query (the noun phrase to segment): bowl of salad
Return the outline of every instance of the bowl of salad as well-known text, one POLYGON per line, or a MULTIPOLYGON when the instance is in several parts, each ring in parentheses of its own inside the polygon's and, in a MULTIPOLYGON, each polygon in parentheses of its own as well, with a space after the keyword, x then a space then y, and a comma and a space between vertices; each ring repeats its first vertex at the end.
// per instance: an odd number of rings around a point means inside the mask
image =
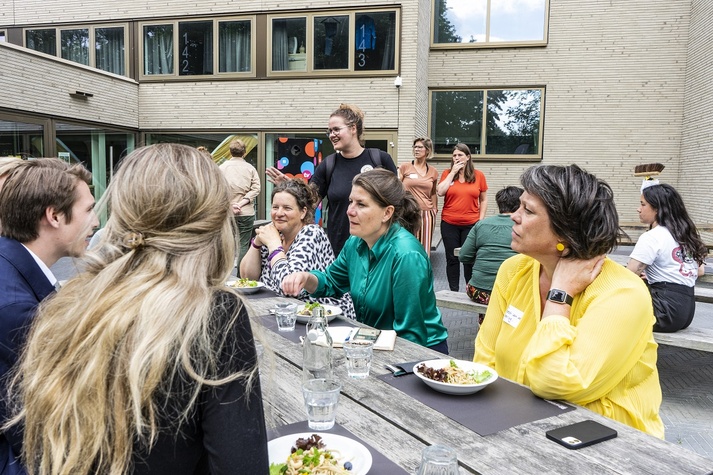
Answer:
POLYGON ((448 394, 457 395, 466 395, 476 393, 497 380, 498 374, 494 369, 482 364, 463 360, 447 359, 437 359, 420 362, 414 366, 414 373, 426 384, 437 391, 448 394))
POLYGON ((323 307, 325 311, 325 315, 328 321, 332 321, 336 316, 342 314, 342 311, 340 307, 336 306, 320 304, 321 303, 309 303, 297 306, 297 323, 307 324, 312 315, 312 310, 316 307, 323 307))
POLYGON ((258 281, 241 278, 227 281, 226 284, 227 286, 235 289, 239 292, 245 294, 252 294, 258 292, 261 288, 266 287, 264 283, 258 281))

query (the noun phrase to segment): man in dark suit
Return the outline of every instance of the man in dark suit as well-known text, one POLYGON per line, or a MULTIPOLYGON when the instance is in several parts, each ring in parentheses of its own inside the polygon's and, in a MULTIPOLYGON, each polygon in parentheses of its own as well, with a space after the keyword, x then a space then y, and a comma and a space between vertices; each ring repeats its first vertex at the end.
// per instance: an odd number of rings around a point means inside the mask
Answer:
MULTIPOLYGON (((10 370, 17 360, 32 319, 40 302, 54 291, 57 281, 49 268, 61 257, 79 257, 85 252, 87 240, 98 221, 94 212, 94 199, 88 185, 91 179, 90 173, 81 165, 71 166, 57 159, 40 159, 24 162, 8 173, 0 191, 0 395, 0 423, 8 418, 6 395, 10 370)), ((0 473, 23 473, 13 454, 19 453, 21 438, 20 434, 2 433, 0 437, 0 473)))

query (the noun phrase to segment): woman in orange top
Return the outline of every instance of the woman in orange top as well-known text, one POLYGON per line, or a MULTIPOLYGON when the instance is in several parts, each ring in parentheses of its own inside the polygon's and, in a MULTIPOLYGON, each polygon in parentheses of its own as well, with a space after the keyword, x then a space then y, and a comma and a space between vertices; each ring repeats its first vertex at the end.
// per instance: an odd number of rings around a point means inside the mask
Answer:
MULTIPOLYGON (((454 249, 463 245, 470 230, 477 221, 485 217, 487 206, 487 184, 484 174, 474 168, 469 147, 465 144, 459 142, 453 149, 452 160, 450 169, 443 172, 440 182, 437 187, 437 196, 445 196, 444 205, 442 210, 441 233, 446 255, 446 270, 450 291, 459 291, 460 265, 458 257, 454 255, 454 249)), ((472 265, 463 264, 465 283, 469 282, 472 274, 472 265)))
POLYGON ((433 145, 431 139, 426 137, 420 137, 413 140, 413 154, 414 160, 401 164, 398 169, 400 178, 406 190, 410 192, 416 199, 421 209, 421 225, 416 236, 422 244, 428 256, 430 257, 433 231, 437 212, 437 201, 436 186, 438 182, 438 171, 433 167, 429 167, 427 160, 432 157, 433 145))

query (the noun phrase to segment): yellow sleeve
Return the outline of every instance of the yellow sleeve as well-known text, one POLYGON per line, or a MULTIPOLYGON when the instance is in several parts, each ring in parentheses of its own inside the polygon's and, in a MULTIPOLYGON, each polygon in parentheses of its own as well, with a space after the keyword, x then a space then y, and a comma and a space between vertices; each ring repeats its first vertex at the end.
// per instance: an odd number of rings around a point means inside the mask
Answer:
POLYGON ((575 298, 569 319, 555 316, 540 321, 522 357, 519 380, 530 387, 537 396, 550 399, 564 399, 577 404, 586 404, 604 397, 623 382, 634 366, 640 361, 649 341, 652 337, 653 312, 650 297, 646 288, 617 270, 611 275, 612 265, 617 265, 609 262, 598 278, 581 294, 575 298))
POLYGON ((475 342, 475 351, 473 361, 496 368, 496 346, 503 322, 503 317, 508 307, 508 298, 507 287, 512 277, 517 271, 519 267, 516 263, 520 260, 517 255, 515 259, 511 258, 503 262, 496 277, 484 321, 479 330, 475 342))

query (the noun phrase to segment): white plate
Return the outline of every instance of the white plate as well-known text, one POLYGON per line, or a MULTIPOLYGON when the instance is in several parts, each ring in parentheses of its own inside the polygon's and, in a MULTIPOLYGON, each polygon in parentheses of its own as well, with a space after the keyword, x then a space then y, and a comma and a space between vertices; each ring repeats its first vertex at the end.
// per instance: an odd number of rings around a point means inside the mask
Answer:
MULTIPOLYGON (((341 315, 342 311, 340 307, 336 306, 328 305, 322 305, 325 309, 325 313, 328 321, 332 321, 337 315, 341 315)), ((307 324, 311 316, 301 315, 300 312, 304 310, 305 306, 304 304, 302 305, 298 305, 297 310, 297 322, 307 324)))
POLYGON ((339 460, 342 465, 347 461, 351 461, 353 467, 351 473, 354 475, 366 475, 370 470, 372 463, 372 457, 368 449, 360 443, 346 437, 334 434, 317 432, 305 432, 292 434, 275 439, 268 442, 269 461, 271 465, 273 463, 281 464, 285 463, 295 443, 298 438, 307 438, 314 434, 316 434, 322 437, 326 449, 335 450, 339 450, 339 460))
POLYGON ((262 288, 266 286, 263 282, 257 281, 257 285, 253 287, 235 287, 235 284, 238 282, 235 278, 226 282, 227 286, 232 288, 241 293, 246 294, 252 294, 258 292, 262 288))
POLYGON ((438 391, 443 393, 455 395, 466 395, 475 393, 481 390, 498 379, 498 375, 495 370, 483 364, 462 360, 454 360, 458 368, 468 371, 472 370, 481 371, 487 370, 491 372, 492 376, 482 383, 478 384, 454 384, 435 381, 421 374, 417 371, 417 367, 422 364, 435 369, 442 369, 450 366, 451 357, 448 359, 441 359, 424 361, 414 365, 414 374, 429 386, 438 391))

